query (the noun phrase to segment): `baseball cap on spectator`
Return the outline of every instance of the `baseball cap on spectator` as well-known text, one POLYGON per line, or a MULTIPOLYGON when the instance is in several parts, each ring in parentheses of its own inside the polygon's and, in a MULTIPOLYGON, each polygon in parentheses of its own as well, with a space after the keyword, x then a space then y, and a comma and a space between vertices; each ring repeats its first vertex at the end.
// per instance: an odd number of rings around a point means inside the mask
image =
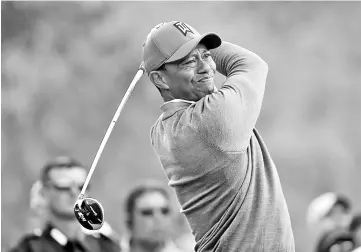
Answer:
POLYGON ((346 211, 350 211, 351 205, 349 199, 342 195, 337 194, 332 192, 328 192, 328 193, 323 194, 313 200, 310 204, 307 211, 306 222, 307 220, 308 225, 311 225, 316 223, 320 221, 328 215, 334 206, 335 207, 336 205, 340 205, 344 207, 346 211))
POLYGON ((193 27, 185 23, 177 21, 173 21, 165 23, 161 23, 154 27, 148 35, 143 47, 143 61, 145 69, 148 74, 152 71, 156 70, 164 64, 164 63, 173 62, 183 58, 189 54, 199 43, 203 43, 209 50, 219 47, 222 42, 221 38, 215 33, 206 33, 202 35, 197 32, 193 27))

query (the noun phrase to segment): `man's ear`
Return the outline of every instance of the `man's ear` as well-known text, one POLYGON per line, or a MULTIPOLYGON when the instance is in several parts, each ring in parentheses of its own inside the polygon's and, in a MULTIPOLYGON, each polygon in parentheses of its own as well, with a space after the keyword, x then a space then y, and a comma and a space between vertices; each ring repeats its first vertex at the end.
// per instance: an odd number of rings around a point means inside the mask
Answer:
POLYGON ((165 89, 166 90, 170 89, 168 85, 167 84, 166 80, 162 73, 159 71, 151 71, 149 75, 150 79, 155 86, 160 89, 163 90, 165 89))
POLYGON ((41 181, 40 180, 33 184, 33 185, 30 192, 30 209, 35 210, 33 211, 43 210, 47 203, 47 199, 45 198, 44 191, 44 187, 41 181))
POLYGON ((40 181, 40 185, 39 194, 37 195, 41 196, 45 201, 47 194, 47 189, 45 185, 40 181))

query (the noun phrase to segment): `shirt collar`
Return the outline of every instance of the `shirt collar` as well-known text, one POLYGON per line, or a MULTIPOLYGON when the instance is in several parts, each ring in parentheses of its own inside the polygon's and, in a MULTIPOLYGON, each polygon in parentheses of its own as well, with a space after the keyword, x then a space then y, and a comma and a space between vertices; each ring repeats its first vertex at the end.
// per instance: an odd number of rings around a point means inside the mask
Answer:
POLYGON ((184 109, 196 103, 194 101, 190 101, 181 99, 173 99, 173 100, 163 103, 161 107, 160 107, 162 112, 163 112, 162 116, 164 120, 165 119, 169 117, 179 110, 184 109))
POLYGON ((44 235, 49 236, 61 245, 64 246, 68 243, 68 237, 58 229, 55 227, 50 223, 48 223, 44 231, 44 235))
POLYGON ((67 244, 68 240, 68 239, 61 231, 56 228, 52 228, 50 231, 50 236, 61 245, 64 246, 67 244))
POLYGON ((184 102, 192 104, 196 102, 182 99, 174 99, 169 101, 168 101, 163 104, 169 103, 176 102, 184 102))

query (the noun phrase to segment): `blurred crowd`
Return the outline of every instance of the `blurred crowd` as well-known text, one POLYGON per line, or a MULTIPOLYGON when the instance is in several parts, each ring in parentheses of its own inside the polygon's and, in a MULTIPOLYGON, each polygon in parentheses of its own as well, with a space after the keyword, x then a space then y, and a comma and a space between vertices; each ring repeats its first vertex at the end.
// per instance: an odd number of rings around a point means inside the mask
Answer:
POLYGON ((90 160, 119 101, 139 64, 140 49, 145 35, 153 24, 166 20, 182 20, 192 23, 202 31, 212 30, 257 52, 265 58, 271 67, 267 95, 259 125, 275 156, 293 224, 297 251, 307 252, 330 251, 359 251, 361 246, 360 201, 349 200, 358 198, 361 154, 359 146, 361 121, 357 116, 360 107, 361 53, 360 13, 359 2, 295 2, 286 4, 281 2, 193 2, 147 2, 140 3, 103 1, 85 2, 30 2, 2 1, 2 8, 2 193, 2 251, 10 252, 35 251, 194 251, 195 242, 192 233, 179 234, 179 210, 169 203, 174 194, 164 193, 161 184, 147 183, 128 188, 139 174, 144 178, 161 178, 163 174, 149 145, 149 129, 158 116, 159 93, 143 79, 127 105, 127 116, 114 132, 104 155, 100 179, 88 188, 88 195, 104 195, 103 204, 118 202, 125 208, 105 207, 105 223, 99 231, 84 230, 74 217, 73 207, 87 172, 85 166, 72 158, 64 157, 46 160, 50 156, 66 151, 81 161, 90 160), (130 189, 124 202, 118 190, 130 189), (321 188, 331 191, 311 200, 321 188), (44 177, 45 168, 54 163, 56 167, 44 177), (344 189, 347 195, 340 195, 334 191, 344 189), (26 211, 28 204, 30 215, 25 222, 26 211), (32 233, 28 232, 29 227, 36 227, 32 233), (114 169, 115 164, 123 169, 114 169))
MULTIPOLYGON (((104 224, 99 230, 93 231, 87 230, 80 225, 74 215, 74 205, 84 184, 88 172, 79 161, 69 157, 57 157, 44 165, 38 180, 34 182, 30 192, 30 199, 29 206, 32 216, 40 220, 38 228, 34 229, 32 233, 24 235, 13 247, 10 252, 66 251, 81 252, 125 252, 187 252, 194 251, 195 242, 191 233, 185 233, 174 238, 172 230, 177 225, 175 211, 171 205, 172 196, 161 182, 149 179, 135 185, 128 191, 123 210, 126 217, 124 225, 128 231, 125 235, 117 233, 106 220, 104 224)), ((306 221, 310 234, 316 241, 313 252, 361 252, 361 213, 354 213, 350 200, 347 196, 333 192, 329 192, 319 196, 310 202, 306 215, 306 221)))
POLYGON ((314 247, 314 252, 338 252, 361 251, 361 213, 354 213, 350 199, 346 196, 335 192, 328 192, 319 196, 310 202, 306 215, 306 221, 311 236, 315 238, 316 243, 314 247))
POLYGON ((24 235, 9 252, 65 251, 82 252, 118 252, 122 251, 135 252, 182 252, 193 251, 194 239, 190 234, 184 234, 176 238, 172 237, 172 228, 177 225, 175 211, 171 203, 171 195, 162 183, 154 180, 148 180, 136 185, 130 190, 124 203, 124 213, 126 217, 125 225, 129 233, 120 235, 105 221, 102 227, 98 230, 87 230, 80 225, 75 217, 74 206, 83 186, 88 172, 81 163, 71 157, 58 157, 46 164, 42 170, 40 178, 34 183, 30 192, 30 209, 34 217, 40 220, 40 225, 32 233, 24 235))

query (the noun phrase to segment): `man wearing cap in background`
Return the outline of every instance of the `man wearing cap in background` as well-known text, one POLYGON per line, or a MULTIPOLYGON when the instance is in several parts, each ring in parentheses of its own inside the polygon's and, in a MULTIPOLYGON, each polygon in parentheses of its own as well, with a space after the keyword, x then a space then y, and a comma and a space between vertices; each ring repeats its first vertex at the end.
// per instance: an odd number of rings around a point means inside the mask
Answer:
POLYGON ((295 251, 293 234, 288 210, 276 168, 268 151, 255 125, 261 109, 268 70, 267 64, 257 55, 239 46, 221 40, 219 36, 213 33, 201 35, 190 25, 176 21, 161 24, 152 29, 144 44, 143 53, 144 66, 151 82, 157 87, 165 103, 161 107, 162 114, 151 130, 151 143, 169 179, 169 185, 173 187, 196 240, 195 251, 222 251, 231 252, 254 251, 285 252, 295 251), (214 78, 216 69, 227 78, 219 90, 215 89, 214 78))
POLYGON ((314 199, 309 205, 306 218, 308 228, 312 235, 317 238, 326 232, 336 229, 348 229, 348 226, 352 217, 351 210, 351 202, 346 196, 331 192, 329 192, 321 195, 314 199))
POLYGON ((120 252, 120 244, 112 237, 110 227, 105 225, 102 233, 90 233, 81 227, 77 221, 74 214, 73 209, 74 204, 79 194, 86 177, 87 173, 81 164, 75 160, 67 157, 59 157, 50 162, 44 167, 41 180, 36 182, 33 186, 30 193, 30 207, 33 212, 40 217, 41 227, 35 230, 32 234, 26 235, 21 239, 17 245, 10 250, 12 252, 34 252, 51 251, 60 252, 64 251, 75 252, 120 252))
POLYGON ((125 201, 125 207, 126 225, 129 231, 129 238, 127 243, 127 247, 123 251, 130 252, 187 252, 186 250, 182 250, 177 246, 172 238, 172 233, 176 232, 177 227, 175 227, 175 214, 172 208, 170 195, 161 183, 157 181, 147 180, 140 184, 135 186, 128 194, 125 201))
MULTIPOLYGON (((40 235, 43 227, 47 224, 47 216, 46 201, 43 196, 42 192, 43 188, 42 182, 38 179, 33 185, 30 191, 30 210, 32 214, 31 217, 34 217, 34 224, 36 227, 33 232, 40 235)), ((120 237, 112 228, 109 223, 105 221, 102 227, 98 230, 90 230, 86 229, 82 226, 79 226, 85 234, 93 235, 99 237, 103 235, 117 242, 120 242, 120 237)))

